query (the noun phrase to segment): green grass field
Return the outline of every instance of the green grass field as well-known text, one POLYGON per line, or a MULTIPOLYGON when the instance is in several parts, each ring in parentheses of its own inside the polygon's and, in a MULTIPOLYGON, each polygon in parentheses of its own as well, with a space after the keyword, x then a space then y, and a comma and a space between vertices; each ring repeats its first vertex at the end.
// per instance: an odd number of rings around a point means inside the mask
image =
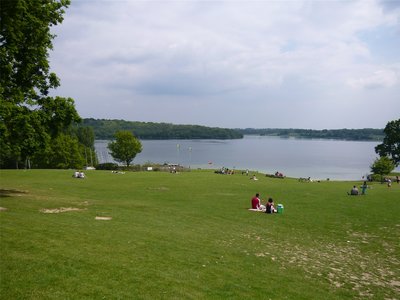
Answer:
POLYGON ((206 170, 174 174, 159 172, 135 172, 123 174, 114 174, 108 171, 89 171, 85 180, 72 178, 73 171, 55 170, 0 170, 0 177, 0 272, 0 299, 308 299, 400 299, 400 185, 393 183, 391 188, 379 183, 373 184, 365 196, 346 196, 354 182, 327 182, 301 183, 294 179, 271 179, 258 174, 259 181, 253 181, 242 175, 218 175, 206 170), (272 215, 248 211, 251 198, 258 191, 264 201, 271 196, 276 202, 284 204, 284 213, 272 215), (110 217, 112 220, 96 220, 96 217, 110 217))

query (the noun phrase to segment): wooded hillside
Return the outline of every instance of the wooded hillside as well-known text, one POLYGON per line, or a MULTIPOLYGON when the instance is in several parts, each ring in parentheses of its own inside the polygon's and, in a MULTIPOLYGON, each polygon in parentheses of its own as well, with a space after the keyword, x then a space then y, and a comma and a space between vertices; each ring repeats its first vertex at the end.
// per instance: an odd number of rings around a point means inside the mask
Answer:
POLYGON ((337 129, 329 130, 325 129, 323 130, 301 129, 260 129, 249 128, 245 129, 237 129, 237 131, 245 135, 248 134, 253 134, 267 136, 293 137, 298 138, 305 138, 328 139, 353 140, 355 141, 359 140, 366 141, 379 141, 383 140, 384 134, 383 129, 372 129, 368 128, 362 129, 337 129))
POLYGON ((333 129, 329 130, 295 129, 288 129, 268 128, 260 129, 250 128, 242 129, 238 128, 234 129, 200 126, 201 125, 177 125, 169 123, 139 122, 135 121, 116 120, 98 119, 88 118, 82 120, 78 127, 92 127, 95 135, 95 139, 103 139, 108 140, 113 139, 116 132, 120 130, 127 130, 132 132, 137 138, 145 140, 148 139, 241 139, 245 135, 277 136, 287 138, 292 137, 299 138, 331 139, 361 141, 379 141, 383 140, 384 134, 383 129, 373 129, 369 128, 361 129, 333 129))
POLYGON ((88 119, 83 119, 81 124, 78 126, 89 126, 93 128, 96 139, 113 139, 116 132, 120 130, 127 130, 132 132, 137 138, 145 140, 148 139, 239 139, 244 136, 236 130, 223 128, 210 127, 195 125, 176 125, 168 123, 139 122, 135 121, 114 120, 96 119, 90 118, 88 119))

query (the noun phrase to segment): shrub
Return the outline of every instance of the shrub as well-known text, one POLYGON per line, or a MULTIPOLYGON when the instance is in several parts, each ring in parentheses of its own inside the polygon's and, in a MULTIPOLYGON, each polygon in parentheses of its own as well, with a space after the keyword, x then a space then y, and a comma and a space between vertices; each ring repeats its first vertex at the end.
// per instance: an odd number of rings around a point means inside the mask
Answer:
POLYGON ((100 163, 102 164, 98 164, 96 167, 97 170, 118 170, 119 168, 118 164, 114 163, 100 163))
POLYGON ((382 176, 378 174, 372 174, 370 175, 371 177, 371 181, 381 182, 382 178, 382 176))

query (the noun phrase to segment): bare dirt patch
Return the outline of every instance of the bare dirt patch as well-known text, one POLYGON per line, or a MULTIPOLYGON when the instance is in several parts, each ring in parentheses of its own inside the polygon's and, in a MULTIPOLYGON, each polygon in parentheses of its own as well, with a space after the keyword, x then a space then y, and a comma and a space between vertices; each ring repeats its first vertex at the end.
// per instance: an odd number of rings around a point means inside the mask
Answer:
POLYGON ((1 208, 0 206, 0 211, 5 211, 9 209, 2 207, 1 208))
POLYGON ((111 217, 105 217, 97 216, 96 215, 95 220, 110 220, 113 218, 111 217))
POLYGON ((89 201, 85 201, 81 202, 81 201, 79 202, 72 202, 73 205, 82 206, 90 206, 90 205, 89 201))
POLYGON ((217 193, 217 195, 224 196, 235 196, 235 194, 233 193, 217 193))
MULTIPOLYGON (((364 232, 349 232, 342 242, 338 243, 323 242, 306 245, 276 240, 272 243, 266 241, 256 233, 249 233, 242 236, 249 241, 245 254, 249 252, 260 258, 270 257, 274 261, 279 263, 282 268, 301 268, 305 275, 310 278, 317 276, 322 277, 335 289, 350 289, 356 293, 355 299, 374 299, 379 291, 387 300, 400 293, 399 270, 400 263, 398 257, 395 253, 396 247, 389 241, 382 240, 379 236, 364 232), (373 251, 364 249, 362 245, 366 244, 374 246, 381 250, 380 255, 373 251), (275 252, 275 256, 267 254, 275 252)), ((394 236, 399 234, 393 231, 394 236)))
POLYGON ((47 209, 41 209, 40 212, 45 213, 53 213, 51 214, 57 213, 61 213, 75 211, 82 211, 86 210, 86 208, 82 209, 83 208, 66 207, 59 207, 61 208, 47 209))
POLYGON ((167 187, 162 186, 160 187, 156 187, 148 188, 149 190, 162 191, 167 191, 170 189, 167 187))

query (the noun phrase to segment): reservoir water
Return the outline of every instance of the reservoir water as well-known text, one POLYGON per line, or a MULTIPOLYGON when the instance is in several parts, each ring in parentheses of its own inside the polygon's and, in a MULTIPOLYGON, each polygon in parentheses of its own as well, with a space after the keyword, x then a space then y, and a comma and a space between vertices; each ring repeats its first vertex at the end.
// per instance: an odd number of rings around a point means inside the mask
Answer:
MULTIPOLYGON (((246 136, 242 139, 226 140, 141 140, 143 151, 135 157, 133 164, 142 164, 147 162, 158 163, 171 163, 178 164, 195 169, 200 168, 217 169, 223 167, 234 169, 257 171, 264 173, 272 174, 278 171, 289 177, 310 177, 314 179, 358 180, 370 172, 370 167, 377 155, 373 149, 379 142, 302 139, 259 136, 246 136)), ((114 162, 107 148, 109 141, 97 140, 95 146, 100 163, 109 162, 114 162)))

